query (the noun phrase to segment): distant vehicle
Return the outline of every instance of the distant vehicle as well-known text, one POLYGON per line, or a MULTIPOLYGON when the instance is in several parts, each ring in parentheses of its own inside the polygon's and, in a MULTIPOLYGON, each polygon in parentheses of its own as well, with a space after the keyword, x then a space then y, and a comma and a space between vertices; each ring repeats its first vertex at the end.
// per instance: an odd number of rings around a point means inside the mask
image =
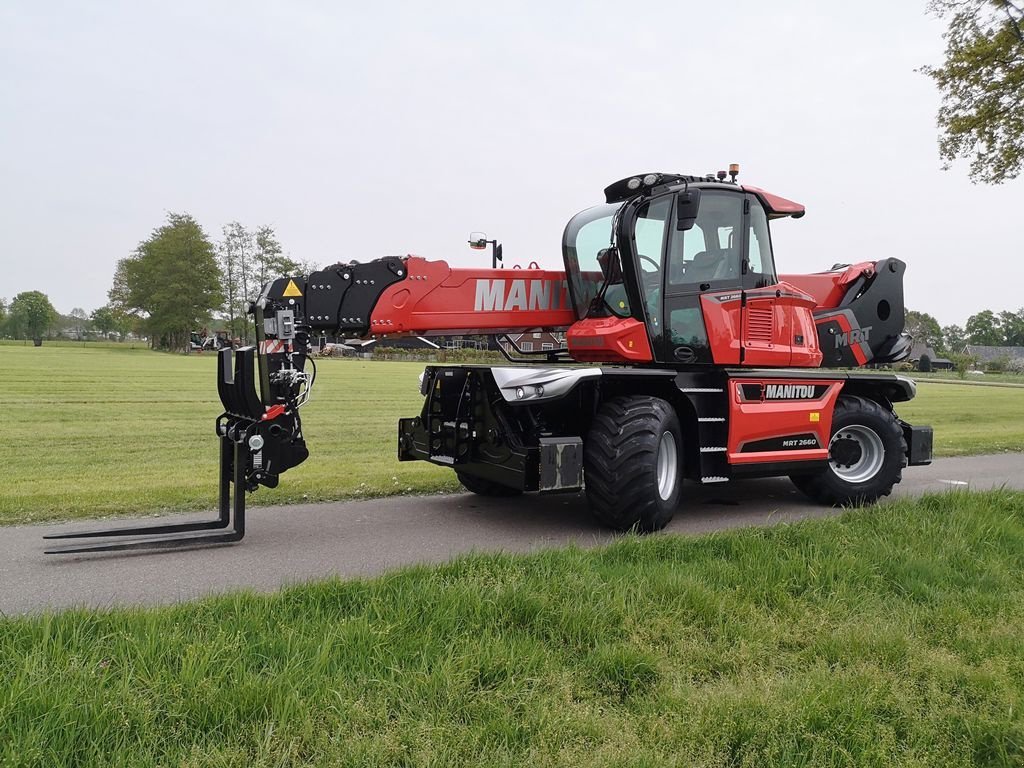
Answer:
POLYGON ((193 331, 190 337, 190 351, 216 351, 234 346, 229 338, 226 331, 218 331, 212 335, 205 331, 199 332, 193 331))

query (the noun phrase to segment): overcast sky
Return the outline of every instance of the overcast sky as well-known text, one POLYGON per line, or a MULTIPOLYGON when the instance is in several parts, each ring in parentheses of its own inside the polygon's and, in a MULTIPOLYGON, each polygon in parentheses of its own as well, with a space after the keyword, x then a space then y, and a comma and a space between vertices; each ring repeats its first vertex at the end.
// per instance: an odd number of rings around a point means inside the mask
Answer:
POLYGON ((806 204, 806 218, 777 222, 773 235, 780 272, 813 272, 840 263, 895 256, 907 261, 906 305, 959 325, 978 310, 1024 307, 1023 178, 994 188, 969 184, 964 166, 941 172, 934 125, 939 93, 916 68, 941 61, 943 23, 925 15, 925 0, 850 3, 790 2, 503 3, 195 2, 54 3, 43 0, 0 0, 0 297, 42 289, 61 312, 104 305, 115 264, 162 223, 167 212, 189 212, 216 239, 227 221, 273 226, 291 257, 320 264, 409 252, 462 265, 490 263, 464 244, 471 229, 503 240, 507 264, 531 262, 560 269, 561 230, 571 214, 601 200, 603 186, 626 175, 652 171, 706 173, 739 161, 743 180, 806 204))

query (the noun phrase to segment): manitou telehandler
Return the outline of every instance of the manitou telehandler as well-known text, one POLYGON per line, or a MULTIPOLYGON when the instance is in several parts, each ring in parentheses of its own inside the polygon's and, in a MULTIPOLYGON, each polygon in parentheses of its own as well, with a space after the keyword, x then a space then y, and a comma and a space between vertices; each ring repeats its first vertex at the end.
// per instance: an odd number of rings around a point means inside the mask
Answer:
POLYGON ((563 237, 564 272, 539 269, 462 269, 412 256, 345 264, 268 283, 252 307, 258 345, 219 353, 218 387, 225 411, 216 421, 221 447, 220 516, 209 522, 92 532, 84 536, 157 535, 141 540, 72 545, 58 551, 112 550, 236 541, 244 535, 245 494, 261 485, 275 487, 281 473, 308 458, 298 413, 314 384, 315 367, 308 357, 310 334, 326 332, 344 337, 565 332, 567 349, 510 355, 514 366, 433 365, 421 377, 422 412, 398 422, 398 460, 423 460, 452 468, 465 489, 486 496, 583 490, 597 520, 618 529, 659 530, 671 519, 680 501, 683 479, 710 485, 740 478, 786 475, 811 498, 832 505, 867 503, 890 493, 905 466, 931 462, 932 430, 900 421, 892 406, 915 396, 914 382, 890 373, 840 370, 899 361, 909 354, 910 338, 904 334, 903 262, 894 258, 835 267, 821 274, 777 276, 770 237, 770 220, 805 215, 803 205, 736 181, 737 169, 701 176, 654 173, 626 178, 607 187, 604 202, 570 219, 563 237))

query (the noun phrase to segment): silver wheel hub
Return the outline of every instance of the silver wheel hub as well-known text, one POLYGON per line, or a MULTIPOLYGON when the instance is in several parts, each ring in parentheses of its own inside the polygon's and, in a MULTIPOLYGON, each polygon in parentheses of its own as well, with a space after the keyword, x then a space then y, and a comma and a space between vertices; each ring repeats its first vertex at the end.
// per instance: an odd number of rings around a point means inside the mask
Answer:
POLYGON ((678 479, 678 451, 676 441, 671 431, 664 431, 660 439, 657 456, 657 474, 658 492, 661 499, 666 501, 673 495, 678 479))
POLYGON ((829 443, 830 466, 835 474, 841 479, 850 483, 864 483, 875 477, 881 469, 885 458, 885 450, 882 438, 872 429, 862 425, 851 425, 838 430, 829 443))

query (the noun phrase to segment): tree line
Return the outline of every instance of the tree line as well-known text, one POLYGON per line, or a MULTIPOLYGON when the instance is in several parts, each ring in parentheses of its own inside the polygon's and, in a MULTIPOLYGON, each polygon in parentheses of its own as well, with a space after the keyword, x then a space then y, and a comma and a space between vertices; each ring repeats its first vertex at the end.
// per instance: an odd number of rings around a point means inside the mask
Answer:
POLYGON ((165 223, 159 227, 128 256, 118 262, 108 294, 108 303, 89 314, 77 307, 68 316, 58 313, 44 292, 28 291, 16 295, 9 306, 0 298, 0 335, 30 339, 43 339, 59 324, 81 338, 88 329, 106 336, 116 332, 122 338, 130 332, 147 337, 154 349, 187 349, 193 332, 217 326, 242 343, 251 343, 253 332, 245 312, 249 302, 256 299, 263 284, 279 276, 306 274, 317 266, 298 262, 286 255, 272 226, 249 229, 237 221, 223 226, 221 241, 214 243, 191 215, 170 212, 165 223))
POLYGON ((1024 347, 1024 307, 1014 312, 985 310, 971 316, 963 327, 954 324, 943 326, 930 314, 911 310, 907 311, 905 329, 918 342, 924 343, 939 353, 948 355, 962 352, 967 345, 1014 347, 1024 347))
POLYGON ((246 306, 256 298, 263 284, 277 276, 303 273, 304 266, 286 256, 273 228, 265 225, 251 231, 237 221, 222 227, 223 240, 213 243, 194 218, 187 214, 170 213, 165 224, 158 228, 127 257, 118 261, 109 295, 111 313, 133 318, 138 328, 149 337, 154 348, 187 349, 192 332, 208 327, 215 314, 219 315, 229 337, 244 343, 252 342, 252 331, 246 316, 246 306))

